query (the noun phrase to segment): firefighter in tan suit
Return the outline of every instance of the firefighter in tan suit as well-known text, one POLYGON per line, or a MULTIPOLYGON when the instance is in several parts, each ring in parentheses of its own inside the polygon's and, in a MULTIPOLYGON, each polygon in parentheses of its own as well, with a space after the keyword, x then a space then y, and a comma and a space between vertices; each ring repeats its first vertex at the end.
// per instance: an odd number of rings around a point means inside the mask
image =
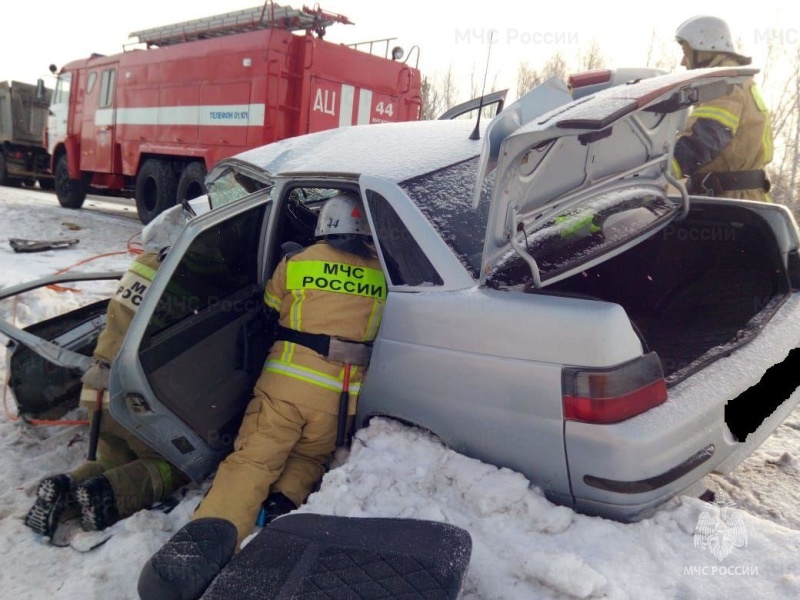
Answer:
POLYGON ((82 528, 89 530, 102 530, 115 522, 168 497, 178 487, 188 482, 187 478, 128 430, 113 419, 108 409, 108 383, 110 366, 117 354, 141 302, 152 282, 170 243, 167 238, 175 237, 187 220, 179 206, 155 220, 144 230, 143 239, 146 251, 137 256, 121 279, 108 305, 105 325, 93 354, 93 364, 82 378, 81 406, 88 409, 90 423, 98 404, 98 391, 103 395, 96 460, 86 462, 71 472, 48 477, 39 484, 36 501, 26 517, 25 524, 41 534, 52 538, 59 521, 80 509, 82 528))
MULTIPOLYGON (((677 140, 674 152, 673 169, 678 178, 689 177, 687 189, 691 194, 744 199, 771 202, 770 184, 764 169, 773 159, 773 138, 769 112, 754 81, 750 78, 742 84, 735 85, 727 94, 698 105, 694 108, 677 140)), ((752 60, 735 52, 727 24, 719 18, 703 16, 689 19, 678 28, 676 35, 684 54, 681 64, 688 69, 715 67, 731 67, 749 65, 752 60)))
POLYGON ((329 199, 321 210, 316 231, 317 243, 296 254, 284 257, 267 283, 264 299, 267 306, 279 314, 278 339, 271 349, 240 428, 233 451, 220 465, 209 491, 192 518, 215 517, 226 519, 236 525, 239 545, 253 529, 263 502, 270 520, 302 505, 322 475, 336 445, 339 403, 349 365, 349 415, 355 415, 356 401, 369 357, 363 353, 376 336, 388 290, 381 267, 369 243, 371 236, 360 198, 344 192, 329 199))

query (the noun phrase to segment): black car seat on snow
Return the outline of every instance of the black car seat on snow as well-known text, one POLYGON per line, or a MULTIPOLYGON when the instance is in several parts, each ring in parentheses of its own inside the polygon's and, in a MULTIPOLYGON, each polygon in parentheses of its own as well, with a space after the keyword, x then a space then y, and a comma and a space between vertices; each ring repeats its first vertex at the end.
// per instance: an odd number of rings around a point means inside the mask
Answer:
POLYGON ((180 531, 148 561, 140 577, 139 592, 142 599, 221 600, 312 598, 406 599, 447 600, 457 598, 470 560, 473 542, 467 531, 446 523, 409 519, 339 517, 306 513, 293 513, 277 519, 266 527, 223 567, 218 567, 222 555, 229 551, 229 545, 222 553, 208 544, 198 553, 199 544, 187 544, 187 539, 194 535, 207 541, 211 534, 203 529, 209 525, 223 531, 216 519, 203 519, 190 523, 180 531))

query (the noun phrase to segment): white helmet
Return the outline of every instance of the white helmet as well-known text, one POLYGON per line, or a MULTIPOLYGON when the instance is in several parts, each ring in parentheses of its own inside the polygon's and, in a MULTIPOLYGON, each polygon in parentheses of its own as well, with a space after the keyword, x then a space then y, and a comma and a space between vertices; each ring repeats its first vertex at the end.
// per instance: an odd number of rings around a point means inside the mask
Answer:
POLYGON ((357 195, 347 192, 342 192, 328 199, 320 211, 315 232, 315 237, 320 238, 333 235, 343 235, 372 236, 362 202, 357 195))
POLYGON ((751 59, 737 53, 732 41, 730 31, 726 22, 718 17, 708 16, 697 16, 687 20, 679 26, 676 32, 676 40, 680 43, 685 43, 692 51, 699 52, 724 53, 732 56, 741 64, 749 64, 751 59))

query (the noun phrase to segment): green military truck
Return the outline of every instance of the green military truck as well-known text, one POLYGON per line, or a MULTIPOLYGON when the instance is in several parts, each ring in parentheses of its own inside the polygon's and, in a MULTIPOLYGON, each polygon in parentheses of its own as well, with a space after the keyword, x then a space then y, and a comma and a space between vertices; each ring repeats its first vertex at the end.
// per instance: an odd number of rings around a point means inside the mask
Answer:
POLYGON ((22 184, 32 187, 38 181, 41 189, 53 189, 53 177, 49 168, 50 160, 45 141, 45 131, 52 91, 44 86, 40 79, 36 85, 17 82, 0 81, 0 185, 14 186, 22 184))

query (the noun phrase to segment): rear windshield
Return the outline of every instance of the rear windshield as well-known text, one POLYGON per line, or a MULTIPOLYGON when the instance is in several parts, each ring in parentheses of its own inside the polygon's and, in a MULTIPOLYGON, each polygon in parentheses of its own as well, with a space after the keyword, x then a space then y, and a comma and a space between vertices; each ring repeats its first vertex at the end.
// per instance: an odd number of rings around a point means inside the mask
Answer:
MULTIPOLYGON (((543 281, 550 279, 634 239, 655 226, 677 210, 677 206, 654 188, 641 186, 603 194, 583 203, 571 211, 537 224, 534 231, 527 234, 518 231, 519 241, 536 261, 543 281)), ((430 222, 475 279, 479 279, 491 195, 495 181, 495 170, 485 179, 478 208, 472 209, 472 193, 478 166, 478 157, 408 180, 399 184, 430 222)), ((516 252, 510 251, 495 267, 486 284, 494 287, 507 287, 531 283, 531 270, 516 252)))
MULTIPOLYGON (((536 261, 542 281, 551 280, 601 255, 607 254, 613 250, 639 237, 645 232, 652 229, 678 210, 678 206, 654 188, 641 186, 605 193, 582 203, 573 210, 549 219, 528 235, 523 234, 522 242, 529 253, 536 261)), ((532 284, 531 270, 519 254, 510 252, 500 261, 486 282, 494 288, 532 284)))
POLYGON ((494 170, 485 180, 478 209, 472 209, 472 197, 479 159, 475 158, 402 182, 400 186, 429 220, 440 235, 476 280, 479 276, 489 208, 489 201, 494 183, 494 170))

